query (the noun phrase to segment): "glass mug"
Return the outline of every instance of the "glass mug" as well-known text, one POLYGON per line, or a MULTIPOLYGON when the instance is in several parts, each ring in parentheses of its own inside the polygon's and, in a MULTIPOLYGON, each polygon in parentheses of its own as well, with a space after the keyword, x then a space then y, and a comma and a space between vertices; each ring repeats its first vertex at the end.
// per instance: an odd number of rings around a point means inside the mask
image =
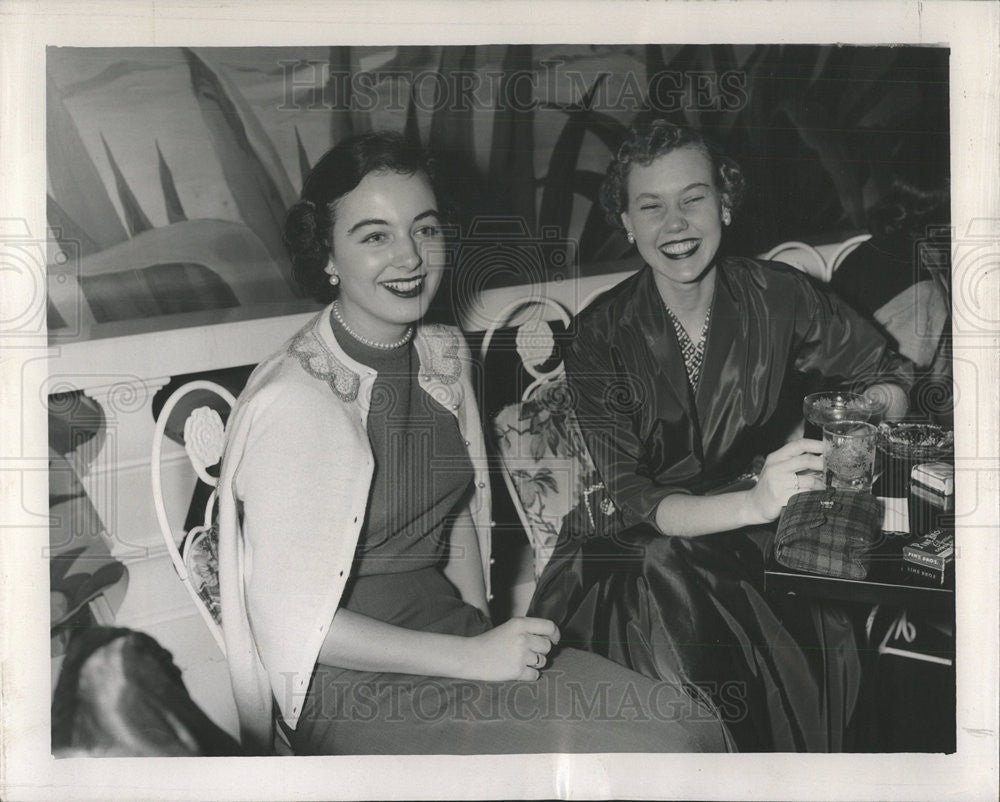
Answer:
POLYGON ((878 428, 871 424, 859 421, 843 421, 826 424, 823 428, 823 438, 826 444, 824 459, 824 477, 826 488, 847 489, 871 492, 873 482, 878 428))

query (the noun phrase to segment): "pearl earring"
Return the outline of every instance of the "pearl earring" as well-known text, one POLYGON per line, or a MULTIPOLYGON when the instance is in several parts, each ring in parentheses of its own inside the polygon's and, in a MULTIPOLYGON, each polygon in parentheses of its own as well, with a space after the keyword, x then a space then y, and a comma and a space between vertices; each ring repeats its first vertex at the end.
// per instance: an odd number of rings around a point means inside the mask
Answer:
POLYGON ((329 275, 329 283, 333 286, 337 286, 340 281, 340 276, 334 272, 329 275))
POLYGON ((634 244, 635 241, 635 237, 633 232, 628 230, 627 235, 627 240, 630 244, 634 244))
POLYGON ((724 207, 722 211, 722 219, 724 224, 728 226, 731 222, 731 213, 728 207, 724 207))

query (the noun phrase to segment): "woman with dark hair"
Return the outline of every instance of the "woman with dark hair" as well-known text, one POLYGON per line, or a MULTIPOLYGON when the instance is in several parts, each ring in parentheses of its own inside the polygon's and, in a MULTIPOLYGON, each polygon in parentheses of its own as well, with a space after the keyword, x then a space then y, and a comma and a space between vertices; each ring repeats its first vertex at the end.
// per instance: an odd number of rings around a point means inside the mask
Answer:
POLYGON ((484 443, 471 380, 469 354, 456 329, 421 322, 442 278, 446 259, 442 208, 432 165, 420 149, 398 134, 374 133, 342 141, 316 164, 288 218, 286 238, 299 282, 330 305, 253 373, 231 416, 219 488, 220 582, 224 635, 245 750, 266 752, 271 742, 273 707, 296 754, 503 753, 563 751, 713 751, 727 748, 727 734, 710 703, 674 684, 654 682, 598 656, 570 649, 550 655, 560 633, 550 620, 519 617, 493 628, 487 607, 491 526, 484 443), (597 693, 612 707, 581 719, 581 704, 597 693), (634 702, 638 710, 618 717, 614 711, 634 702))
POLYGON ((849 619, 840 612, 798 603, 780 611, 762 594, 763 557, 783 505, 797 492, 821 488, 823 442, 809 439, 786 440, 795 422, 780 413, 792 373, 862 386, 885 402, 889 418, 905 413, 911 368, 868 323, 803 273, 782 264, 718 255, 721 239, 740 202, 745 187, 739 166, 712 149, 696 131, 659 121, 631 130, 608 171, 601 198, 608 215, 637 247, 646 264, 638 273, 607 292, 581 313, 563 358, 577 419, 617 513, 601 536, 564 530, 536 591, 529 613, 556 621, 565 641, 600 653, 649 676, 698 683, 714 696, 741 750, 837 750, 856 695, 859 666, 849 619), (765 455, 756 484, 740 489, 725 486, 765 455))

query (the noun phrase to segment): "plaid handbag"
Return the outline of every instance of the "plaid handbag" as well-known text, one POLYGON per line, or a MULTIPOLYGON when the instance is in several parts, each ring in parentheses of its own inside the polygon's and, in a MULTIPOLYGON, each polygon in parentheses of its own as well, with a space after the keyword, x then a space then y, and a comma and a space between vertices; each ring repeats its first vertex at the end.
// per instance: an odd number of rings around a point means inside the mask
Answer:
POLYGON ((871 494, 850 490, 827 489, 800 493, 790 498, 780 517, 774 548, 775 559, 786 567, 817 574, 853 579, 864 579, 868 572, 868 554, 877 543, 881 527, 882 511, 879 503, 871 494))

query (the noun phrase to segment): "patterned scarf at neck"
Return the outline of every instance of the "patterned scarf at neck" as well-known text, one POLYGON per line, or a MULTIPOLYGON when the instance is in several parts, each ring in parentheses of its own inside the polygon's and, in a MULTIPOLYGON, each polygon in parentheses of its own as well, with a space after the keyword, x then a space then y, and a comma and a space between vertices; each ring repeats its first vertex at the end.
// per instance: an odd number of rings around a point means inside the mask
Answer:
POLYGON ((711 303, 706 311, 705 319, 697 343, 693 342, 681 323, 669 307, 665 304, 663 305, 673 325, 679 343, 686 372, 692 389, 697 389, 704 357, 705 346, 711 313, 711 303))

